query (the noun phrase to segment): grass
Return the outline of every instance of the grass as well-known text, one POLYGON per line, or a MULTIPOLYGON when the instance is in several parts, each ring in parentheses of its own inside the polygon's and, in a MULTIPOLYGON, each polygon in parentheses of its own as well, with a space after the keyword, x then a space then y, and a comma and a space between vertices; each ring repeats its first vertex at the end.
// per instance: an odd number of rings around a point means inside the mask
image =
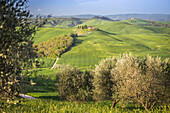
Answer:
MULTIPOLYGON (((21 103, 23 105, 18 106, 14 105, 7 109, 5 109, 5 112, 20 113, 135 113, 145 113, 145 112, 142 108, 138 107, 135 107, 135 105, 129 105, 125 107, 122 107, 118 106, 112 109, 111 108, 111 101, 93 102, 73 102, 59 101, 54 99, 50 99, 50 98, 48 99, 44 99, 28 100, 28 99, 21 103)), ((170 106, 165 106, 167 107, 162 107, 156 108, 148 112, 149 113, 156 113, 160 112, 162 113, 166 113, 170 112, 170 106)))
POLYGON ((109 24, 113 22, 111 21, 103 20, 93 19, 88 21, 87 21, 77 26, 80 26, 85 25, 90 26, 95 26, 109 24))
POLYGON ((56 59, 57 58, 50 58, 46 57, 48 58, 45 57, 43 58, 38 58, 38 61, 40 61, 40 65, 41 64, 39 68, 48 68, 52 67, 56 59))
POLYGON ((132 19, 128 19, 123 21, 126 22, 130 24, 147 24, 151 25, 152 23, 150 21, 139 19, 134 19, 130 20, 132 19))
POLYGON ((47 24, 45 24, 45 27, 73 27, 77 25, 86 21, 87 21, 87 19, 73 18, 51 18, 50 20, 49 18, 47 24))
POLYGON ((156 57, 157 55, 162 57, 164 59, 168 57, 169 59, 170 55, 169 53, 170 48, 169 44, 170 40, 170 35, 168 34, 170 30, 170 28, 150 27, 144 27, 136 25, 129 25, 123 22, 112 22, 111 24, 99 25, 98 24, 99 31, 96 31, 88 35, 81 36, 76 38, 74 45, 71 49, 71 50, 67 52, 62 55, 58 62, 58 64, 71 64, 72 66, 76 66, 82 68, 80 69, 85 69, 94 68, 95 64, 96 64, 102 59, 108 57, 121 55, 119 54, 123 53, 127 53, 131 52, 135 55, 138 55, 139 57, 143 57, 149 54, 156 57))
POLYGON ((34 39, 32 40, 35 41, 34 44, 37 44, 42 42, 45 41, 55 38, 58 36, 65 35, 69 33, 73 33, 75 32, 71 29, 73 28, 40 28, 38 32, 37 30, 37 32, 34 39))

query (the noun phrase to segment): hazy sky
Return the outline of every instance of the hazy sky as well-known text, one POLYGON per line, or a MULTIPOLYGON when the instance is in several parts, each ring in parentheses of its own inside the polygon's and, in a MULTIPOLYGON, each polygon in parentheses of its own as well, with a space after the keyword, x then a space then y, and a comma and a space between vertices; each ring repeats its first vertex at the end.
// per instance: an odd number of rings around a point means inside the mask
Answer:
POLYGON ((28 0, 29 1, 28 3, 29 9, 30 9, 32 14, 36 15, 37 14, 45 15, 52 14, 53 16, 68 15, 88 14, 106 15, 113 14, 157 14, 170 14, 170 0, 28 0))

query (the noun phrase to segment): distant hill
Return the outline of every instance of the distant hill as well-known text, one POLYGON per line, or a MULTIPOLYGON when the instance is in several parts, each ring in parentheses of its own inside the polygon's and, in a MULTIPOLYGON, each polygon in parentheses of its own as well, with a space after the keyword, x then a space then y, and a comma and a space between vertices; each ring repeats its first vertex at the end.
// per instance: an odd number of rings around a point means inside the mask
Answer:
POLYGON ((132 18, 135 18, 147 20, 160 21, 170 21, 170 14, 120 14, 116 15, 109 15, 105 16, 108 17, 112 19, 124 20, 132 18))
POLYGON ((103 20, 99 19, 101 20, 97 19, 92 19, 90 20, 85 22, 79 25, 81 26, 81 25, 94 26, 96 27, 100 25, 111 24, 113 22, 111 21, 103 20))
MULTIPOLYGON (((107 24, 111 22, 118 21, 118 18, 112 19, 109 18, 104 16, 94 16, 94 17, 90 19, 88 18, 79 18, 71 17, 63 18, 59 17, 53 18, 49 18, 47 24, 46 23, 45 27, 74 27, 80 25, 96 26, 97 27, 99 25, 103 25, 107 24)), ((146 20, 140 19, 133 17, 132 18, 124 20, 121 21, 128 23, 129 24, 135 24, 145 26, 155 26, 166 27, 170 27, 170 21, 162 21, 146 20)), ((131 17, 130 15, 129 17, 131 17)))
POLYGON ((70 18, 50 18, 45 26, 46 27, 73 27, 83 23, 83 22, 87 21, 87 19, 77 18, 72 17, 70 18))
POLYGON ((94 16, 92 19, 105 20, 109 21, 113 21, 113 20, 107 17, 103 16, 94 16))
POLYGON ((90 25, 88 26, 93 25, 98 25, 107 23, 112 21, 114 21, 106 17, 94 16, 96 17, 91 18, 93 19, 81 18, 70 17, 68 18, 50 18, 45 26, 46 27, 72 27, 77 26, 82 24, 83 25, 90 25))
POLYGON ((157 21, 145 20, 133 18, 129 19, 122 21, 130 24, 135 24, 145 26, 153 26, 166 27, 170 27, 170 20, 169 22, 167 21, 168 22, 157 21))
POLYGON ((170 21, 170 14, 123 14, 109 15, 97 15, 89 14, 86 14, 82 15, 75 15, 61 16, 59 17, 68 17, 66 18, 70 17, 83 18, 92 18, 96 16, 104 16, 114 20, 124 20, 129 19, 134 17, 135 18, 147 20, 160 21, 170 21))
POLYGON ((87 14, 84 14, 80 15, 68 15, 62 16, 58 16, 56 17, 67 18, 71 17, 78 18, 86 18, 90 19, 96 16, 101 16, 99 15, 87 14))

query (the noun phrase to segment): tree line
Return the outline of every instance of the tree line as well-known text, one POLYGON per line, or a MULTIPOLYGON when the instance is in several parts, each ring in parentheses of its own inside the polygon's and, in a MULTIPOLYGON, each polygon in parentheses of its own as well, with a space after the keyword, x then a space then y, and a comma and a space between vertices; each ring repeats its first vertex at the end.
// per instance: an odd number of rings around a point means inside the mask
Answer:
POLYGON ((70 34, 62 36, 57 37, 53 39, 40 43, 34 46, 38 49, 37 50, 38 57, 60 57, 60 55, 70 48, 74 42, 74 37, 78 36, 77 35, 77 34, 70 33, 70 34))

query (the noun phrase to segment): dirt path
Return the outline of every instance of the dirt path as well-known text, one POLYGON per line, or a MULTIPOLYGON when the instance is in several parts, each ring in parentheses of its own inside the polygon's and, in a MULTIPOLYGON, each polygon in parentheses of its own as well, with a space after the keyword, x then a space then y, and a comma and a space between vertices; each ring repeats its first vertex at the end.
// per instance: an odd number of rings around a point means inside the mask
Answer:
POLYGON ((51 69, 55 69, 54 68, 57 63, 59 59, 58 56, 54 64, 51 68, 51 69))
POLYGON ((37 98, 24 94, 19 94, 19 96, 23 97, 21 98, 31 99, 35 99, 37 98))

